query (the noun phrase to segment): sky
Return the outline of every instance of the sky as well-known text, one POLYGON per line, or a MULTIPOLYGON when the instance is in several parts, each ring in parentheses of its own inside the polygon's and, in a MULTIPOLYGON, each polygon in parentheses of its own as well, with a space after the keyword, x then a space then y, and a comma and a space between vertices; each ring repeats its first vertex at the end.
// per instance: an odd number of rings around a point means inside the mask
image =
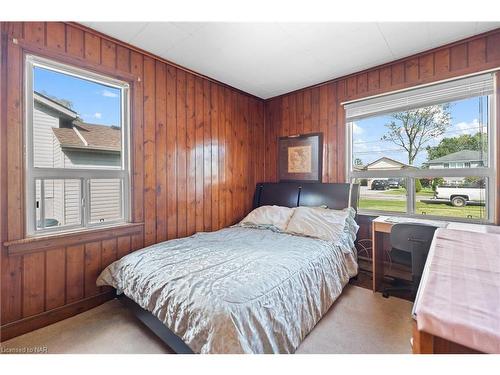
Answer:
POLYGON ((96 83, 38 67, 34 67, 34 87, 35 91, 71 101, 73 104, 73 110, 77 112, 79 116, 85 122, 110 126, 121 126, 120 118, 121 114, 120 105, 120 90, 115 88, 96 83))
MULTIPOLYGON (((388 129, 384 125, 391 120, 390 115, 385 115, 355 121, 353 125, 353 161, 357 158, 361 159, 364 165, 372 162, 384 156, 391 158, 404 163, 408 163, 408 157, 406 151, 393 143, 388 141, 381 141, 382 136, 387 133, 388 129)), ((414 165, 421 166, 423 162, 427 161, 427 153, 425 150, 426 145, 433 146, 437 145, 442 138, 447 137, 454 137, 463 134, 474 134, 478 132, 480 115, 479 108, 479 101, 483 101, 483 106, 484 112, 482 118, 483 132, 486 132, 487 116, 486 110, 487 106, 487 97, 485 96, 452 102, 450 110, 452 120, 452 124, 442 136, 436 138, 424 145, 415 160, 414 165)))

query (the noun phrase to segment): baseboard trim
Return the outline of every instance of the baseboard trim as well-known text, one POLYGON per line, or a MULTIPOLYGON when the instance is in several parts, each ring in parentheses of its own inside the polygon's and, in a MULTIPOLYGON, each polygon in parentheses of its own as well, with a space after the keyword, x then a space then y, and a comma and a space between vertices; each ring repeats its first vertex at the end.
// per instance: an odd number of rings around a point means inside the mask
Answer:
POLYGON ((12 338, 49 325, 78 314, 95 307, 115 297, 115 291, 110 291, 77 301, 48 311, 3 325, 0 328, 0 342, 8 340, 12 338))

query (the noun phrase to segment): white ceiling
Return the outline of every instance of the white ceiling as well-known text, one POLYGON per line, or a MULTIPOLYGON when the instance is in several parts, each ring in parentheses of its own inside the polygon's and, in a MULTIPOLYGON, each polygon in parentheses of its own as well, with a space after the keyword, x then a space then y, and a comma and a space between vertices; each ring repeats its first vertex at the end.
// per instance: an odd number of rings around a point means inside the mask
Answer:
POLYGON ((197 22, 82 22, 87 26, 152 53, 175 63, 249 93, 265 99, 385 63, 467 37, 500 27, 500 22, 434 22, 392 23, 388 22, 346 23, 231 23, 197 22))

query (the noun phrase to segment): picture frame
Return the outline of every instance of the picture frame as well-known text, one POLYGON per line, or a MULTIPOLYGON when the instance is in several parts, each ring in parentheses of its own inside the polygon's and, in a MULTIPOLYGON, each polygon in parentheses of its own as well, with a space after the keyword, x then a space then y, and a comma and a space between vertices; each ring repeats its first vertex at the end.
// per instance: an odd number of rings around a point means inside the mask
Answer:
POLYGON ((280 137, 278 141, 279 173, 279 182, 322 182, 323 137, 322 133, 310 133, 294 136, 280 137))

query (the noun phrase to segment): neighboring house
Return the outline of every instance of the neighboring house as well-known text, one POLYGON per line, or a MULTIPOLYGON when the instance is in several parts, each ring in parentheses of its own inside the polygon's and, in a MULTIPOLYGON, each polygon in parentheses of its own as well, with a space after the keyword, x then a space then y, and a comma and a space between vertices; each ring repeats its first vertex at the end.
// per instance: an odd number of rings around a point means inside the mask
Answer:
POLYGON ((369 171, 374 170, 398 170, 410 168, 416 168, 412 166, 395 160, 387 157, 382 157, 363 167, 363 170, 369 171))
POLYGON ((360 164, 356 165, 354 165, 353 168, 354 171, 362 171, 364 170, 364 166, 360 164))
MULTIPOLYGON (((368 171, 389 170, 394 170, 411 169, 416 168, 412 166, 398 161, 387 157, 382 157, 365 166, 358 166, 354 167, 355 170, 362 171, 368 171)), ((388 180, 388 178, 373 178, 368 180, 368 186, 371 186, 372 181, 376 179, 379 180, 388 180)))
MULTIPOLYGON (((121 158, 121 130, 117 127, 83 123, 75 111, 35 91, 34 96, 33 131, 35 167, 56 168, 120 168, 121 158)), ((45 218, 56 225, 65 225, 78 224, 80 220, 80 199, 81 181, 77 179, 70 180, 46 180, 44 185, 45 207, 45 218)), ((101 179, 90 181, 90 191, 91 211, 89 217, 90 222, 99 222, 111 220, 121 217, 121 184, 119 180, 113 179, 101 179)), ((37 181, 36 192, 37 208, 41 197, 41 184, 37 181)), ((40 214, 37 209, 37 221, 40 214)))
MULTIPOLYGON (((446 155, 429 161, 424 164, 430 169, 476 168, 484 166, 484 155, 480 151, 468 150, 464 150, 446 155)), ((458 185, 463 183, 464 178, 450 177, 444 177, 445 184, 458 185)))
POLYGON ((430 169, 445 168, 473 168, 480 167, 484 166, 484 157, 480 151, 466 150, 456 152, 429 161, 425 163, 430 169))

